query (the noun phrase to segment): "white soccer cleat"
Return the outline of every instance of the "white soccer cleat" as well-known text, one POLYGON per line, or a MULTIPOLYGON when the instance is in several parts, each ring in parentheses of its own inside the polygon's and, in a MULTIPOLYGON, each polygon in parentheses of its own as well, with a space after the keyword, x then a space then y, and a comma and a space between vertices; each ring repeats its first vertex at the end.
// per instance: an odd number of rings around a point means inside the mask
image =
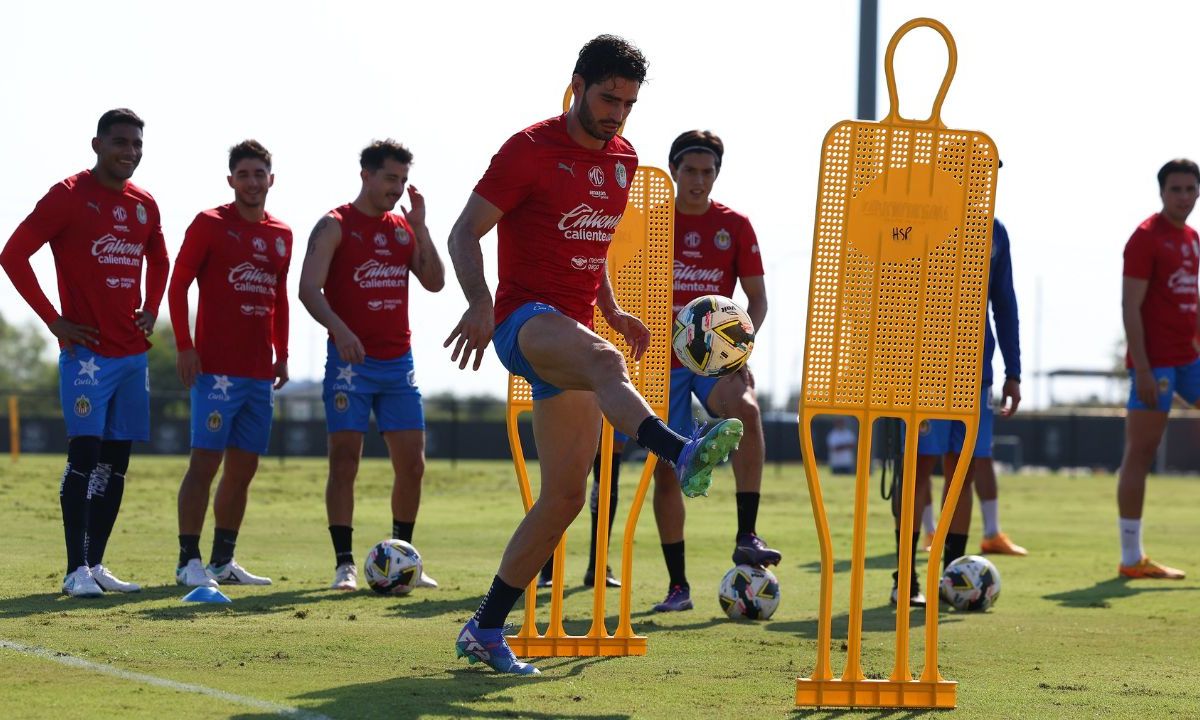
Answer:
POLYGON ((342 563, 336 567, 334 582, 329 586, 333 589, 347 591, 354 591, 358 589, 357 574, 357 569, 355 565, 351 563, 342 563))
POLYGON ((218 587, 218 583, 207 571, 201 560, 191 558, 185 566, 176 568, 176 579, 177 585, 192 587, 207 587, 214 588, 218 587))
POLYGON ((253 575, 240 566, 236 561, 231 559, 229 563, 220 567, 209 564, 206 568, 206 572, 221 585, 231 585, 235 584, 246 585, 271 585, 273 581, 269 578, 253 575))
POLYGON ((422 570, 421 576, 420 577, 415 584, 415 588, 438 588, 439 586, 438 582, 422 570))
POLYGON ((65 577, 62 587, 62 593, 71 597, 94 598, 103 596, 104 591, 92 576, 90 569, 86 566, 81 566, 65 577))
POLYGON ((96 583, 105 591, 128 593, 133 593, 140 592, 141 586, 135 583, 127 582, 121 580, 111 573, 112 572, 100 563, 90 568, 91 575, 96 583))

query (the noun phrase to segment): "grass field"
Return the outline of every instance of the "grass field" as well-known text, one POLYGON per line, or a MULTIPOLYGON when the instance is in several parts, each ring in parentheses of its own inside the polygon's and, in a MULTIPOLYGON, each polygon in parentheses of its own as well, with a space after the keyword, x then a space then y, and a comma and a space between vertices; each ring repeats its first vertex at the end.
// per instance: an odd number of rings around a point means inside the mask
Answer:
MULTIPOLYGON (((794 678, 810 673, 815 655, 817 552, 805 481, 799 466, 768 467, 759 530, 786 558, 778 571, 784 599, 774 619, 757 624, 728 622, 718 609, 715 587, 728 566, 734 528, 732 477, 719 472, 711 498, 689 501, 688 558, 696 610, 663 616, 647 612, 665 591, 666 577, 649 506, 639 525, 635 554, 634 625, 650 639, 645 658, 540 659, 538 679, 505 678, 453 658, 452 639, 479 602, 521 511, 510 463, 430 463, 415 541, 442 588, 395 599, 327 591, 333 565, 323 509, 324 463, 318 460, 263 461, 239 544, 239 558, 250 570, 276 578, 271 588, 228 588, 233 605, 186 605, 172 579, 176 554, 175 495, 186 459, 135 457, 108 563, 119 575, 148 586, 138 595, 74 601, 59 596, 62 537, 56 493, 62 458, 28 456, 0 471, 0 645, 0 716, 7 718, 258 718, 296 707, 302 716, 336 718, 577 718, 788 717, 801 714, 793 708, 794 678), (124 678, 55 662, 55 653, 100 664, 124 678), (143 675, 227 693, 203 696, 174 685, 152 685, 143 675)), ((1154 557, 1192 571, 1184 582, 1118 581, 1113 477, 1036 476, 1001 477, 1004 528, 1033 552, 1029 558, 998 558, 1004 593, 994 610, 983 614, 948 613, 941 622, 942 673, 960 682, 958 718, 1200 717, 1200 565, 1196 564, 1200 479, 1155 476, 1149 492, 1147 540, 1154 557)), ((871 677, 886 677, 892 666, 894 615, 888 605, 893 537, 888 505, 876 495, 871 508, 863 666, 871 677)), ((388 469, 381 461, 365 461, 359 481, 355 547, 358 560, 390 530, 388 469)), ((592 596, 578 589, 587 547, 587 514, 575 524, 567 562, 569 631, 585 632, 592 596)), ((848 558, 851 486, 830 476, 824 486, 840 558, 848 558)), ((848 562, 838 562, 834 670, 842 671, 848 562)), ((624 466, 621 516, 633 498, 634 466, 624 466)), ((921 666, 922 613, 913 612, 915 670, 921 666)), ((910 718, 922 713, 873 711, 855 717, 910 718)), ((815 711, 804 716, 830 717, 844 713, 815 711)), ((207 556, 211 517, 201 544, 207 556)))

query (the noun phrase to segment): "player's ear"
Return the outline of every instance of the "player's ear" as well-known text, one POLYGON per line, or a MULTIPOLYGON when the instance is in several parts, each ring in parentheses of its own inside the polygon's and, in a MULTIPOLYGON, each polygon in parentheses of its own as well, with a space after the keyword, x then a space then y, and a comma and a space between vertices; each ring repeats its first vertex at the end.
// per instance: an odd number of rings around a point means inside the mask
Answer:
POLYGON ((269 188, 273 187, 274 181, 275 181, 275 177, 273 173, 269 173, 268 178, 267 187, 269 188))
POLYGON ((97 136, 91 140, 91 146, 94 152, 98 154, 100 147, 101 143, 101 139, 97 136))
POLYGON ((586 83, 582 75, 576 73, 572 75, 571 87, 574 97, 574 102, 577 103, 583 98, 586 88, 586 83))
POLYGON ((670 175, 675 182, 678 183, 678 166, 672 163, 668 165, 670 175))
POLYGON ((229 175, 228 177, 227 175, 227 184, 228 184, 230 188, 234 188, 233 176, 229 175))

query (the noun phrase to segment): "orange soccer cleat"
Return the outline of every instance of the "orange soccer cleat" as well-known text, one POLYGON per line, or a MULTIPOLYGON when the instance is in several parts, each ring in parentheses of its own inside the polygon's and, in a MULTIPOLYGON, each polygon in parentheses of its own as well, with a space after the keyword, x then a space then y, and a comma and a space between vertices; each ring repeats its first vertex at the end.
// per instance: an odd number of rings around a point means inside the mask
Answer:
POLYGON ((1158 579, 1181 580, 1185 578, 1186 572, 1163 565, 1153 561, 1147 556, 1143 556, 1138 564, 1131 566, 1119 565, 1119 575, 1124 577, 1138 579, 1158 579))
POLYGON ((1013 543, 1005 533, 1001 532, 994 536, 983 538, 981 542, 981 554, 999 554, 1019 556, 1024 556, 1028 555, 1028 551, 1023 547, 1013 543))

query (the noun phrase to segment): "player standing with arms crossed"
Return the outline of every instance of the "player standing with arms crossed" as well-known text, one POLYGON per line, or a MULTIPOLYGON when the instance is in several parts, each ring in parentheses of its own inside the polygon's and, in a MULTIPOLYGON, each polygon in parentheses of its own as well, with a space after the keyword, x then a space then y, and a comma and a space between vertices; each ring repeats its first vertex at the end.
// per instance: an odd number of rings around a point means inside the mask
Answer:
POLYGON ((534 402, 533 425, 542 478, 541 493, 510 539, 493 582, 481 605, 459 634, 455 652, 502 672, 537 674, 536 667, 516 660, 504 637, 503 621, 585 503, 588 472, 596 455, 602 413, 613 426, 679 469, 686 494, 704 494, 711 482, 711 469, 735 447, 742 433, 738 420, 722 421, 707 433, 688 439, 668 429, 633 387, 621 351, 591 331, 594 308, 598 306, 608 323, 624 337, 636 359, 642 356, 651 339, 647 327, 619 307, 605 269, 608 246, 624 212, 637 161, 633 147, 616 133, 636 102, 647 64, 640 50, 621 38, 602 34, 581 48, 571 81, 574 102, 568 113, 536 124, 512 136, 495 155, 451 232, 448 248, 469 306, 445 343, 462 369, 473 359, 477 370, 490 340, 506 369, 529 380, 534 402), (498 224, 499 282, 494 303, 484 277, 481 238, 498 224))
MULTIPOLYGON (((425 428, 421 395, 416 383, 410 342, 408 281, 411 270, 427 291, 439 292, 444 285, 444 268, 425 223, 425 197, 412 185, 407 186, 411 208, 400 215, 391 212, 404 194, 413 157, 409 150, 394 140, 376 141, 362 151, 360 158, 362 187, 355 201, 334 209, 319 220, 310 237, 300 280, 299 297, 313 317, 330 331, 323 393, 329 437, 329 474, 326 492, 327 517, 335 555, 334 590, 356 590, 357 571, 352 548, 354 489, 364 438, 372 412, 389 452, 394 474, 392 497, 393 537, 410 543, 419 507, 424 467, 425 428)), ((418 587, 437 587, 437 583, 423 572, 418 587)))
POLYGON ((1142 548, 1142 520, 1146 481, 1167 424, 1169 410, 1175 393, 1193 407, 1200 403, 1200 359, 1194 339, 1200 330, 1197 281, 1200 237, 1186 222, 1195 205, 1200 187, 1200 168, 1192 160, 1178 159, 1166 163, 1157 174, 1163 209, 1138 226, 1124 249, 1122 304, 1127 343, 1126 363, 1132 381, 1125 426, 1125 446, 1117 487, 1121 552, 1118 575, 1131 578, 1184 579, 1185 572, 1152 561, 1142 548))
POLYGON ((286 279, 292 253, 292 229, 264 210, 267 194, 274 181, 271 154, 256 140, 247 140, 230 148, 228 185, 234 190, 234 202, 198 214, 188 229, 174 267, 168 297, 177 350, 177 368, 182 384, 191 390, 191 458, 178 495, 180 554, 175 578, 180 585, 214 587, 220 584, 270 585, 271 579, 250 574, 234 560, 234 549, 247 505, 249 486, 257 470, 259 458, 268 448, 273 416, 274 392, 287 382, 289 308, 286 279), (211 484, 224 459, 224 470, 213 501, 215 527, 209 565, 203 566, 199 545, 211 484), (188 289, 194 280, 199 288, 195 345, 190 330, 188 289))
POLYGON ((96 155, 96 165, 53 186, 11 236, 0 256, 0 263, 21 295, 59 340, 60 395, 68 436, 68 458, 60 488, 68 571, 61 590, 71 597, 98 597, 105 591, 135 592, 140 586, 117 579, 102 563, 120 506, 133 442, 149 440, 149 379, 146 355, 170 269, 158 208, 150 194, 129 182, 142 157, 144 123, 133 111, 123 108, 103 113, 91 146, 96 155), (41 288, 30 262, 31 256, 47 242, 51 247, 57 272, 61 312, 57 312, 41 288), (141 293, 143 260, 146 267, 146 298, 141 293))

